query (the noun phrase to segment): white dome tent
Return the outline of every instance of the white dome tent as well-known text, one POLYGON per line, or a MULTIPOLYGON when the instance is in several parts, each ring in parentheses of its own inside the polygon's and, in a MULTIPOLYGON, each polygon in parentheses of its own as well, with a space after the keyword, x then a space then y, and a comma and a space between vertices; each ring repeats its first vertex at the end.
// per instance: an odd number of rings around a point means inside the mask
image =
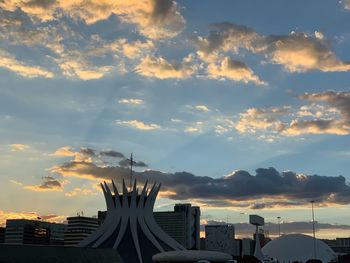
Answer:
MULTIPOLYGON (((314 241, 313 237, 301 234, 291 234, 287 235, 284 235, 270 242, 264 246, 262 250, 265 256, 276 259, 280 262, 284 262, 287 263, 297 261, 301 262, 305 262, 310 259, 314 259, 314 241)), ((327 263, 336 258, 334 251, 326 244, 323 241, 316 239, 316 259, 320 259, 323 263, 327 263)))

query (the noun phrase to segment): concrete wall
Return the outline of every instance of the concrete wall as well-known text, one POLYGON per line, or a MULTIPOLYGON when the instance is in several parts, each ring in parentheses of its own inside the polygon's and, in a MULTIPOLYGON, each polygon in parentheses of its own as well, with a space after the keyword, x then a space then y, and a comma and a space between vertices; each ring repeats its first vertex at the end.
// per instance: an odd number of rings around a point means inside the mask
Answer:
POLYGON ((117 251, 112 249, 76 248, 78 247, 64 247, 42 246, 20 245, 14 245, 0 244, 0 262, 3 263, 112 263, 125 263, 120 257, 117 251))

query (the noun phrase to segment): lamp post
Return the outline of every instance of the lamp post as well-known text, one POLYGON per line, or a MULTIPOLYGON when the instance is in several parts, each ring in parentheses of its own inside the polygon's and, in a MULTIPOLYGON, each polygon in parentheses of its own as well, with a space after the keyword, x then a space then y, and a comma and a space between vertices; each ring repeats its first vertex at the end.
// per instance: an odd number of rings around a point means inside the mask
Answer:
POLYGON ((279 216, 277 217, 278 221, 278 232, 279 238, 281 236, 280 229, 280 221, 281 217, 279 216))
POLYGON ((316 243, 315 230, 315 226, 314 211, 314 205, 315 201, 313 200, 309 201, 311 202, 312 210, 312 214, 313 230, 313 241, 314 255, 314 259, 316 259, 316 243))

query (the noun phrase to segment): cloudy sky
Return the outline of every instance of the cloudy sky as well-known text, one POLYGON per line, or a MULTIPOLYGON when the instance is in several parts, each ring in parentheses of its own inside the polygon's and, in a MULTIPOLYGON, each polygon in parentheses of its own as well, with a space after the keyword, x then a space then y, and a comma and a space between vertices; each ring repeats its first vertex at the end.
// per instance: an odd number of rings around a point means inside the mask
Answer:
MULTIPOLYGON (((129 174, 126 158, 133 152, 135 159, 135 175, 141 184, 146 180, 163 182, 156 210, 170 210, 177 202, 191 202, 201 206, 203 223, 227 221, 231 223, 246 223, 248 214, 259 213, 273 226, 281 215, 286 232, 306 232, 311 217, 310 200, 315 200, 319 234, 323 237, 350 236, 350 175, 348 170, 350 159, 350 1, 324 0, 295 1, 285 0, 258 1, 248 0, 194 1, 176 0, 88 0, 0 0, 0 177, 0 224, 8 217, 35 218, 39 215, 50 220, 59 221, 80 211, 90 216, 106 207, 98 185, 99 181, 114 179, 118 182, 129 174)), ((272 227, 271 234, 277 230, 272 227)))

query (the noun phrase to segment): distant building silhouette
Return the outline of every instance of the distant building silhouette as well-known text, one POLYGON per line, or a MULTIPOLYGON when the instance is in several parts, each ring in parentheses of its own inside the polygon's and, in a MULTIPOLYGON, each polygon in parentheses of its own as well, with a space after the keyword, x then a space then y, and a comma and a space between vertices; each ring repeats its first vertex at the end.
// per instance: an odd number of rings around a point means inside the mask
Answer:
POLYGON ((0 244, 5 242, 5 228, 4 227, 0 227, 0 244))
POLYGON ((64 234, 66 229, 66 225, 64 224, 53 223, 35 220, 21 219, 8 219, 6 222, 5 239, 5 243, 10 244, 19 244, 50 245, 63 246, 64 242, 64 234))
POLYGON ((240 256, 240 242, 237 240, 235 240, 235 229, 233 225, 229 225, 227 224, 223 225, 205 225, 205 248, 206 250, 223 252, 235 256, 240 256))
POLYGON ((67 246, 74 246, 78 244, 92 233, 99 227, 100 223, 98 219, 97 218, 81 216, 77 216, 73 217, 69 217, 67 218, 68 224, 67 229, 64 236, 64 245, 67 246))
POLYGON ((173 238, 177 241, 187 249, 200 249, 200 208, 187 203, 188 204, 175 204, 174 211, 158 212, 154 212, 154 216, 157 223, 169 236, 173 238))

